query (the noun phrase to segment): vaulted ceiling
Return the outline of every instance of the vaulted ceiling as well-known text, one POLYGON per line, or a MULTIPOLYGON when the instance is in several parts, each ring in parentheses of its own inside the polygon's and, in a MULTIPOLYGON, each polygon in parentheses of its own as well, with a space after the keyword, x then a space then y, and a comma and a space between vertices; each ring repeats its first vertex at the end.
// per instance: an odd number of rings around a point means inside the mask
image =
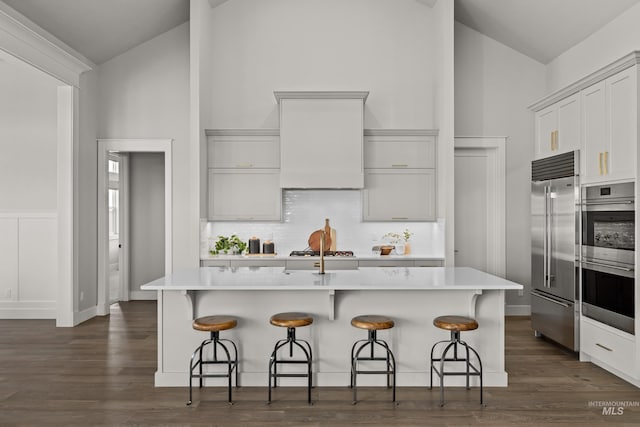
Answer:
MULTIPOLYGON (((7 4, 84 56, 98 65, 172 28, 189 20, 189 0, 2 0, 7 4)), ((524 54, 545 64, 602 27, 628 9, 638 4, 640 0, 454 0, 456 20, 524 54)), ((209 0, 210 6, 215 7, 229 0, 209 0)), ((415 0, 430 7, 439 0, 415 0)))

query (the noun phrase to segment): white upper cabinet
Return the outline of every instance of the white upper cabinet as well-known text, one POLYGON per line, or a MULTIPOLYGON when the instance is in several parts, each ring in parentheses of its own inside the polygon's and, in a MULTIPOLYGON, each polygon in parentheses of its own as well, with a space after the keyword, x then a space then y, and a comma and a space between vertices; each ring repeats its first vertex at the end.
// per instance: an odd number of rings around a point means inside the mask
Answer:
POLYGON ((436 132, 431 130, 400 130, 386 129, 384 130, 365 130, 365 188, 363 192, 363 221, 430 221, 436 219, 436 132))
POLYGON ((383 131, 378 130, 372 134, 365 132, 364 163, 364 168, 391 168, 395 169, 412 168, 435 168, 435 136, 429 135, 403 135, 399 133, 393 135, 387 134, 383 131))
POLYGON ((579 149, 581 144, 581 126, 580 128, 581 101, 580 94, 576 93, 536 113, 536 159, 579 149))
POLYGON ((280 187, 285 188, 363 188, 364 183, 363 160, 363 135, 364 105, 368 92, 274 92, 280 106, 280 187))
POLYGON ((261 129, 257 130, 206 130, 208 145, 208 167, 215 168, 245 169, 250 168, 280 168, 279 132, 277 129, 261 129))
POLYGON ((638 131, 637 106, 638 102, 637 83, 637 67, 633 66, 587 88, 582 91, 583 113, 582 117, 583 133, 583 154, 582 158, 583 176, 582 183, 588 183, 634 179, 636 174, 636 156, 638 131))
POLYGON ((218 129, 214 130, 206 130, 207 139, 208 192, 208 219, 216 221, 280 221, 282 193, 279 183, 280 163, 278 130, 270 129, 218 129))

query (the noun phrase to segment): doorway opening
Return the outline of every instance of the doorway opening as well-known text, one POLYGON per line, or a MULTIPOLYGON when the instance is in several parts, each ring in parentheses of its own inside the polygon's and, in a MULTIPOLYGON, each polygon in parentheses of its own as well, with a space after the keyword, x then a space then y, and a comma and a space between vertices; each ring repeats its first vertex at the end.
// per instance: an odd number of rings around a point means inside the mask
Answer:
POLYGON ((140 285, 172 273, 172 239, 171 192, 172 184, 171 139, 117 140, 98 140, 98 300, 97 315, 109 314, 111 303, 133 299, 155 299, 157 293, 139 290, 140 285))
POLYGON ((454 141, 455 187, 455 266, 470 267, 502 277, 506 274, 506 248, 505 172, 505 137, 456 137, 454 141))

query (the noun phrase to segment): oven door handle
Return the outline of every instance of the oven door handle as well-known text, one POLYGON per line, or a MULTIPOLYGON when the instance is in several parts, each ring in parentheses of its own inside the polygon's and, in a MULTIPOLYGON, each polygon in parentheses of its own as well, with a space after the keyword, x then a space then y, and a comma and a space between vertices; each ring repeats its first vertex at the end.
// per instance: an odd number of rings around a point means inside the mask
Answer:
POLYGON ((538 297, 553 303, 564 307, 567 308, 571 307, 571 305, 567 303, 559 301, 550 297, 548 297, 542 294, 535 291, 531 291, 531 295, 537 297, 538 297))
POLYGON ((612 265, 601 263, 591 261, 587 261, 583 260, 582 263, 585 264, 593 265, 601 267, 609 268, 623 271, 627 272, 631 272, 635 270, 633 268, 623 267, 612 265))
POLYGON ((586 200, 582 202, 585 205, 606 205, 627 204, 633 204, 635 200, 610 201, 612 200, 594 201, 590 201, 586 200))

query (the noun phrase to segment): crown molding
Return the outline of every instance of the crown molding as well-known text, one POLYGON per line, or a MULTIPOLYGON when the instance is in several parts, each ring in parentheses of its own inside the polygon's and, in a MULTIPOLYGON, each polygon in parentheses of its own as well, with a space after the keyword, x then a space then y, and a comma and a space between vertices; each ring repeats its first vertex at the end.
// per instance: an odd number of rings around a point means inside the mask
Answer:
POLYGON ((95 68, 95 64, 31 21, 4 3, 0 1, 0 50, 27 63, 65 83, 76 87, 80 86, 80 74, 95 68))
POLYGON ((370 92, 366 91, 274 91, 274 95, 278 103, 280 103, 281 99, 362 99, 363 103, 365 102, 370 92))
POLYGON ((617 73, 640 63, 640 51, 633 51, 610 64, 588 75, 572 84, 549 95, 539 100, 528 106, 529 109, 535 112, 539 111, 567 97, 579 92, 584 89, 617 73))

